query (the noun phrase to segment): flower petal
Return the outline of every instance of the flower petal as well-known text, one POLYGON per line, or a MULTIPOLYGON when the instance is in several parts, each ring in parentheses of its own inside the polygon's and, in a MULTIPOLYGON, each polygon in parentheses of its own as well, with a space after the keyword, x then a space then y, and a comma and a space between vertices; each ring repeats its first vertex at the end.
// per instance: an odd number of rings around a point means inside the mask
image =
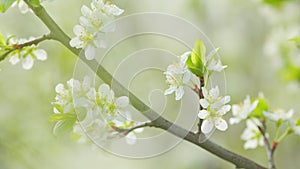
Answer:
POLYGON ((206 110, 200 110, 198 114, 198 116, 200 119, 204 119, 208 117, 207 116, 209 115, 209 112, 206 110))
POLYGON ((207 134, 211 132, 214 127, 214 126, 213 122, 211 118, 204 120, 201 127, 201 131, 205 134, 207 134))
POLYGON ((221 118, 217 118, 215 121, 215 125, 217 129, 223 131, 227 130, 228 126, 226 121, 225 120, 221 118))
POLYGON ((95 54, 96 54, 95 48, 91 45, 87 45, 87 46, 85 50, 85 56, 87 60, 91 60, 95 58, 95 54))
POLYGON ((126 96, 122 96, 116 99, 116 106, 120 107, 124 107, 128 106, 129 102, 129 98, 126 96))
POLYGON ((27 58, 22 59, 22 64, 23 68, 27 70, 31 69, 34 63, 34 61, 32 57, 30 56, 25 57, 27 58))
POLYGON ((46 51, 45 51, 41 49, 37 49, 39 50, 35 50, 33 53, 36 57, 37 59, 43 61, 47 59, 47 55, 46 51))
POLYGON ((136 139, 137 139, 135 134, 132 132, 131 132, 127 134, 125 138, 126 139, 126 143, 130 145, 132 145, 136 143, 136 139))
POLYGON ((200 105, 204 108, 206 108, 210 105, 208 101, 205 99, 200 99, 199 101, 200 105))
POLYGON ((175 100, 179 100, 183 97, 184 93, 183 87, 181 85, 180 88, 179 86, 175 92, 175 97, 176 95, 175 100))

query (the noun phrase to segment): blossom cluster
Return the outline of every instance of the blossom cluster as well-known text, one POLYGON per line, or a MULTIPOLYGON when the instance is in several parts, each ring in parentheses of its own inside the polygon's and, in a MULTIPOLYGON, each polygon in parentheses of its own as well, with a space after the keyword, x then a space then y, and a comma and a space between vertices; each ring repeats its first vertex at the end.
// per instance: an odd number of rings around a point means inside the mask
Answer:
POLYGON ((175 99, 179 100, 183 97, 184 93, 184 86, 188 87, 195 91, 199 94, 199 92, 203 94, 203 98, 200 98, 199 103, 202 108, 199 112, 198 117, 203 120, 201 128, 202 133, 207 134, 213 131, 214 127, 219 130, 224 131, 228 128, 227 122, 222 118, 231 108, 231 106, 226 104, 230 101, 230 97, 228 96, 223 97, 219 96, 219 90, 218 86, 215 87, 209 90, 205 87, 199 87, 201 86, 205 86, 204 82, 200 80, 201 78, 208 80, 212 72, 220 72, 224 70, 227 66, 222 65, 221 60, 215 56, 219 50, 218 48, 209 53, 206 57, 205 54, 205 47, 202 41, 198 40, 195 44, 193 51, 186 52, 178 58, 178 62, 169 65, 164 73, 166 77, 166 81, 169 87, 164 94, 167 95, 175 92, 175 99))
POLYGON ((115 30, 115 24, 110 23, 115 16, 121 15, 124 11, 115 5, 108 2, 105 2, 101 0, 93 0, 90 5, 90 8, 84 5, 81 9, 82 15, 79 20, 80 24, 74 26, 73 31, 75 34, 77 36, 71 39, 70 44, 72 47, 84 49, 85 53, 85 57, 89 60, 95 59, 96 48, 105 48, 106 44, 104 40, 105 33, 112 32, 115 30))
POLYGON ((266 121, 270 121, 275 123, 276 127, 276 134, 274 137, 273 142, 277 144, 289 134, 294 133, 299 135, 300 124, 296 122, 300 120, 294 120, 294 112, 293 108, 288 111, 281 109, 276 109, 271 111, 269 110, 267 101, 261 95, 260 97, 251 99, 250 96, 247 96, 243 103, 232 105, 232 113, 233 117, 229 119, 230 124, 237 124, 245 120, 246 122, 246 128, 242 134, 241 139, 245 141, 244 148, 247 149, 253 149, 259 146, 263 146, 266 144, 264 139, 269 139, 270 135, 265 130, 266 121), (285 121, 289 125, 285 129, 286 132, 279 137, 279 129, 285 121))
POLYGON ((57 122, 53 130, 58 130, 62 127, 61 123, 67 120, 71 121, 67 127, 68 128, 72 128, 74 134, 80 143, 85 143, 90 142, 90 137, 93 142, 99 143, 106 140, 125 136, 127 144, 134 144, 136 140, 136 136, 133 134, 142 131, 140 130, 135 130, 132 132, 124 134, 121 131, 128 129, 136 125, 136 123, 131 120, 130 113, 126 111, 126 108, 129 104, 129 100, 127 96, 115 97, 114 93, 107 84, 100 85, 97 91, 91 84, 91 79, 86 76, 81 84, 80 81, 72 79, 68 81, 66 86, 62 84, 58 84, 55 89, 57 93, 55 98, 55 102, 52 103, 54 107, 54 115, 50 118, 57 122))
POLYGON ((14 65, 20 62, 22 63, 22 67, 27 70, 32 68, 35 60, 39 60, 44 61, 47 59, 47 54, 45 50, 41 49, 40 49, 36 46, 38 45, 32 44, 28 46, 20 46, 22 45, 29 42, 34 40, 36 38, 32 37, 28 38, 30 39, 19 39, 15 38, 12 36, 8 37, 5 41, 0 33, 0 52, 2 55, 9 54, 5 57, 9 58, 9 62, 13 65, 14 65))

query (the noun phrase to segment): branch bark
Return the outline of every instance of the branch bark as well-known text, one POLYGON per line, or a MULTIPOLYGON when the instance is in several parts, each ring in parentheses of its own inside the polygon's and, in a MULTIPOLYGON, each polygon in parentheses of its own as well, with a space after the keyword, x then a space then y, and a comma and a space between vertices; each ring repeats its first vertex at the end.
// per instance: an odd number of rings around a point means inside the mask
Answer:
POLYGON ((121 84, 113 78, 111 74, 101 65, 99 65, 95 59, 90 61, 86 60, 84 55, 81 55, 81 50, 76 49, 71 47, 69 43, 70 39, 55 22, 49 15, 46 11, 42 6, 36 7, 30 6, 36 15, 48 28, 51 32, 52 37, 61 43, 71 51, 77 56, 99 76, 105 83, 109 84, 113 84, 114 90, 117 95, 128 95, 130 99, 131 104, 139 111, 150 120, 153 126, 167 131, 173 134, 178 137, 185 139, 185 140, 194 144, 229 162, 233 163, 236 167, 240 168, 253 169, 266 169, 266 168, 246 158, 232 152, 220 146, 209 140, 202 143, 198 143, 199 135, 183 128, 167 120, 162 117, 139 99, 139 98, 129 91, 121 84))

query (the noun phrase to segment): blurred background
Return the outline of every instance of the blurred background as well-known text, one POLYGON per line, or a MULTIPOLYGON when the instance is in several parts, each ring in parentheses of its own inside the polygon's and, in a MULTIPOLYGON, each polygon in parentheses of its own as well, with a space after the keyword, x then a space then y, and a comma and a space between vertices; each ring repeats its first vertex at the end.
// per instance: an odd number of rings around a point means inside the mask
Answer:
MULTIPOLYGON (((294 108, 298 117, 300 112, 300 52, 295 41, 289 40, 300 35, 300 2, 296 0, 292 1, 267 0, 263 2, 259 0, 244 1, 234 0, 187 0, 183 1, 177 0, 153 1, 141 0, 114 0, 113 2, 126 11, 123 16, 141 12, 160 12, 178 16, 192 23, 205 33, 214 46, 221 48, 220 54, 223 64, 228 65, 226 72, 226 93, 230 95, 232 99, 231 104, 241 102, 247 94, 255 97, 262 91, 269 102, 271 109, 280 108, 288 109, 294 108)), ((52 113, 51 101, 54 101, 55 93, 54 88, 56 84, 65 82, 73 76, 75 64, 78 59, 65 48, 55 41, 42 42, 39 46, 48 52, 48 59, 44 62, 36 61, 34 67, 28 71, 22 69, 20 64, 13 66, 6 60, 0 63, 0 112, 0 169, 35 169, 39 168, 76 169, 86 168, 90 169, 103 168, 125 169, 130 168, 161 168, 184 169, 202 168, 206 169, 234 169, 233 165, 220 159, 196 146, 186 142, 181 143, 170 151, 149 159, 131 159, 114 156, 100 149, 93 150, 90 146, 82 145, 71 139, 68 133, 60 137, 55 137, 52 133, 53 124, 47 120, 52 113)), ((0 32, 4 35, 14 34, 18 37, 23 38, 45 34, 49 30, 31 13, 22 15, 16 7, 10 9, 4 14, 0 14, 0 32)), ((243 150, 243 142, 240 137, 245 124, 231 126, 227 132, 215 132, 211 139, 230 150, 247 157, 265 166, 268 165, 264 146, 253 150, 243 150)), ((80 9, 83 4, 89 5, 90 1, 56 0, 43 5, 68 35, 73 36, 72 30, 81 15, 80 9)), ((284 140, 279 146, 275 154, 275 160, 278 168, 284 168, 295 169, 300 168, 300 137, 293 135, 284 140)), ((167 88, 162 73, 153 71, 137 77, 130 88, 141 98, 149 103, 148 96, 152 84, 163 90, 167 88), (151 83, 145 84, 145 80, 151 78, 151 83)), ((108 70, 116 72, 116 65, 120 60, 120 53, 130 54, 129 45, 133 48, 138 45, 139 38, 133 40, 125 46, 120 45, 116 57, 104 58, 103 63, 108 70)), ((164 116, 173 120, 172 112, 179 108, 173 95, 169 97, 164 116)), ((174 55, 180 55, 187 50, 179 47, 165 39, 157 39, 166 48, 173 48, 174 55)), ((192 105, 192 110, 197 110, 197 101, 193 93, 187 92, 184 105, 192 105)), ((153 106, 162 111, 161 105, 156 101, 153 106)), ((149 46, 160 44, 148 42, 149 46)), ((270 130, 274 129, 273 125, 269 124, 270 130)), ((230 112, 224 118, 230 118, 230 112)), ((150 132, 157 129, 146 129, 150 132)), ((181 32, 185 35, 190 32, 181 32)), ((162 97, 161 93, 157 95, 162 97)))

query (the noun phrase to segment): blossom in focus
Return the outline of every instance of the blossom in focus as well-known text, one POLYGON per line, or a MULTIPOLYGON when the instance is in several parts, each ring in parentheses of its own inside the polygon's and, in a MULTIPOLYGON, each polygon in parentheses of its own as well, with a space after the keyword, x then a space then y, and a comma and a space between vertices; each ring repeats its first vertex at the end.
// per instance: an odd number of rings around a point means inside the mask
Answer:
POLYGON ((123 13, 125 11, 112 4, 106 3, 101 0, 93 0, 90 8, 84 5, 81 9, 82 15, 79 20, 81 25, 74 25, 73 31, 77 37, 72 38, 70 42, 71 47, 80 48, 84 49, 85 57, 89 60, 94 59, 96 54, 96 48, 105 48, 106 44, 104 40, 105 33, 109 32, 113 32, 115 29, 115 24, 110 23, 114 18, 114 16, 117 16, 123 13))
POLYGON ((166 77, 166 81, 169 87, 167 90, 165 90, 164 94, 167 95, 172 93, 175 92, 175 98, 176 100, 180 100, 183 96, 184 95, 184 91, 183 87, 186 85, 190 85, 191 83, 192 76, 193 76, 185 64, 189 54, 190 56, 190 52, 186 52, 178 58, 178 62, 173 64, 169 65, 167 69, 164 73, 166 77))
POLYGON ((228 128, 227 122, 222 118, 228 111, 230 111, 231 107, 230 105, 226 105, 230 100, 230 96, 227 96, 223 97, 219 96, 219 89, 216 85, 216 87, 211 89, 208 92, 206 88, 202 88, 203 96, 204 94, 204 99, 200 99, 199 102, 203 109, 199 111, 198 116, 199 118, 204 120, 201 127, 201 131, 205 134, 207 134, 211 132, 215 127, 219 130, 224 131, 228 128))
POLYGON ((220 72, 226 68, 227 68, 227 65, 222 65, 221 61, 220 59, 215 57, 215 56, 217 53, 219 49, 220 48, 217 48, 215 49, 209 54, 208 55, 205 59, 204 64, 205 65, 207 70, 210 71, 215 71, 220 72))

